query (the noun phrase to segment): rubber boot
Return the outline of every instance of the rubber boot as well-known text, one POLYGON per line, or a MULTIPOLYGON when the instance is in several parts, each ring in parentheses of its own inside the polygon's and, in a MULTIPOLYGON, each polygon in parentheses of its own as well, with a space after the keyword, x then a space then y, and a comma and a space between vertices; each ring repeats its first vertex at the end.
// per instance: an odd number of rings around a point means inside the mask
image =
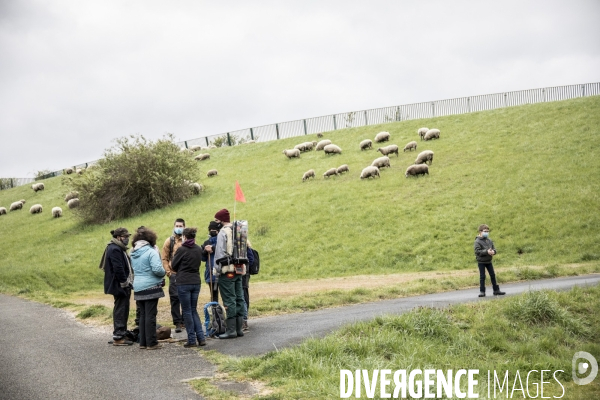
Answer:
POLYGON ((485 297, 486 296, 485 292, 480 292, 479 296, 477 297, 485 297))
POLYGON ((505 295, 505 292, 500 291, 499 286, 497 285, 495 286, 494 286, 493 290, 493 294, 494 296, 501 295, 505 295))
POLYGON ((242 327, 243 325, 243 317, 239 316, 241 317, 236 317, 236 332, 238 337, 243 337, 244 335, 242 327))
POLYGON ((228 339, 235 338, 238 336, 236 332, 236 318, 234 317, 232 318, 227 318, 226 322, 227 330, 226 328, 226 333, 219 335, 219 339, 228 339))

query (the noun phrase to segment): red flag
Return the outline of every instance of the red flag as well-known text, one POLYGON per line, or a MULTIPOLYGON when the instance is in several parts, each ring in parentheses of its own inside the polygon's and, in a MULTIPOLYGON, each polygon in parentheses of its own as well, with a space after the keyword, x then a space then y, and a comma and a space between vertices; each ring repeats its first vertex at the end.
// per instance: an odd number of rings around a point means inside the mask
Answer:
POLYGON ((239 184, 237 180, 236 182, 235 191, 235 200, 240 202, 244 202, 245 204, 246 200, 245 197, 239 184))

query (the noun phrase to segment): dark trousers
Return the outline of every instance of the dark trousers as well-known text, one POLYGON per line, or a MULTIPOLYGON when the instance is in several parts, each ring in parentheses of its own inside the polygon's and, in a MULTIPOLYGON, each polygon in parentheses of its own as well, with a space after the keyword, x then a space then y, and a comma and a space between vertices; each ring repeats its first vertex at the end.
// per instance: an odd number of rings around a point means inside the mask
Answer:
POLYGON ((478 266, 480 274, 480 291, 485 293, 485 278, 486 280, 485 270, 487 270, 490 276, 491 281, 494 291, 498 291, 499 287, 497 283, 495 274, 494 269, 492 263, 486 264, 482 263, 478 263, 478 266))
POLYGON ((126 296, 119 296, 113 295, 114 299, 113 318, 113 323, 114 327, 113 334, 113 339, 118 340, 122 339, 126 333, 127 329, 127 323, 129 315, 131 290, 129 289, 124 289, 126 292, 126 296))
POLYGON ((136 315, 135 317, 134 326, 139 327, 140 317, 140 306, 139 301, 136 301, 136 315))
POLYGON ((244 319, 247 320, 248 318, 248 314, 250 301, 249 294, 249 285, 250 275, 248 274, 243 276, 242 284, 245 303, 246 305, 244 312, 244 319))
POLYGON ((156 322, 158 299, 152 299, 150 300, 138 301, 140 308, 139 341, 140 346, 146 346, 150 347, 158 344, 156 328, 156 322))
POLYGON ((242 276, 234 274, 232 278, 228 278, 226 274, 222 274, 219 278, 218 284, 223 303, 226 309, 227 319, 239 317, 243 317, 244 313, 244 306, 245 304, 242 286, 242 276))
POLYGON ((178 285, 179 298, 181 303, 186 330, 188 337, 188 344, 195 344, 197 339, 199 343, 205 340, 205 336, 199 315, 197 309, 198 298, 200 293, 200 284, 190 284, 186 285, 178 285))
POLYGON ((178 295, 176 283, 176 274, 172 274, 169 278, 169 295, 171 308, 171 312, 173 323, 176 327, 183 324, 183 320, 180 301, 178 295))

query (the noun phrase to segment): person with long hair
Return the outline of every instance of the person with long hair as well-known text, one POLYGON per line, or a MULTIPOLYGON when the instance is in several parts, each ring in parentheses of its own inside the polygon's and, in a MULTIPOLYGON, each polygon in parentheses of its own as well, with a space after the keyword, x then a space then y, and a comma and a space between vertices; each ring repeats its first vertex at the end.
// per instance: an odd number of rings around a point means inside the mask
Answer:
POLYGON ((157 342, 156 320, 158 303, 158 299, 165 296, 162 286, 162 282, 166 272, 163 267, 159 253, 156 247, 157 234, 152 230, 145 227, 139 227, 133 237, 133 243, 134 247, 131 253, 132 263, 134 274, 133 286, 134 292, 134 298, 139 306, 140 310, 139 335, 139 348, 151 350, 159 349, 163 346, 157 342))
POLYGON ((206 345, 205 337, 199 314, 197 310, 198 299, 200 292, 201 281, 199 272, 203 253, 202 248, 196 244, 195 240, 197 231, 197 228, 184 228, 182 235, 182 246, 176 251, 171 264, 171 268, 177 275, 177 279, 176 283, 178 292, 178 296, 181 304, 183 317, 188 339, 184 347, 194 347, 206 345))

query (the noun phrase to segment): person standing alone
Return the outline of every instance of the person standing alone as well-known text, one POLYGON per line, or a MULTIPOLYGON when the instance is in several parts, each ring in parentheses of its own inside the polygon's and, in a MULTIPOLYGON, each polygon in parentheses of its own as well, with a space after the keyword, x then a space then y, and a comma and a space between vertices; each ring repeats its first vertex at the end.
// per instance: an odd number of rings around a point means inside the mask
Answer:
POLYGON ((162 248, 161 256, 163 267, 169 279, 169 294, 172 320, 175 327, 175 332, 180 333, 184 327, 185 328, 180 301, 178 295, 176 283, 176 273, 172 271, 171 265, 173 257, 178 248, 182 246, 182 234, 185 227, 185 222, 182 218, 177 218, 174 223, 173 235, 166 239, 162 248))
POLYGON ((479 234, 475 239, 474 250, 480 274, 480 292, 479 297, 485 297, 485 278, 486 280, 485 274, 486 268, 489 273, 493 288, 493 295, 505 295, 505 292, 500 291, 499 285, 497 283, 492 261, 493 256, 497 254, 495 247, 491 239, 489 239, 489 232, 490 230, 488 225, 483 224, 479 226, 479 234))

